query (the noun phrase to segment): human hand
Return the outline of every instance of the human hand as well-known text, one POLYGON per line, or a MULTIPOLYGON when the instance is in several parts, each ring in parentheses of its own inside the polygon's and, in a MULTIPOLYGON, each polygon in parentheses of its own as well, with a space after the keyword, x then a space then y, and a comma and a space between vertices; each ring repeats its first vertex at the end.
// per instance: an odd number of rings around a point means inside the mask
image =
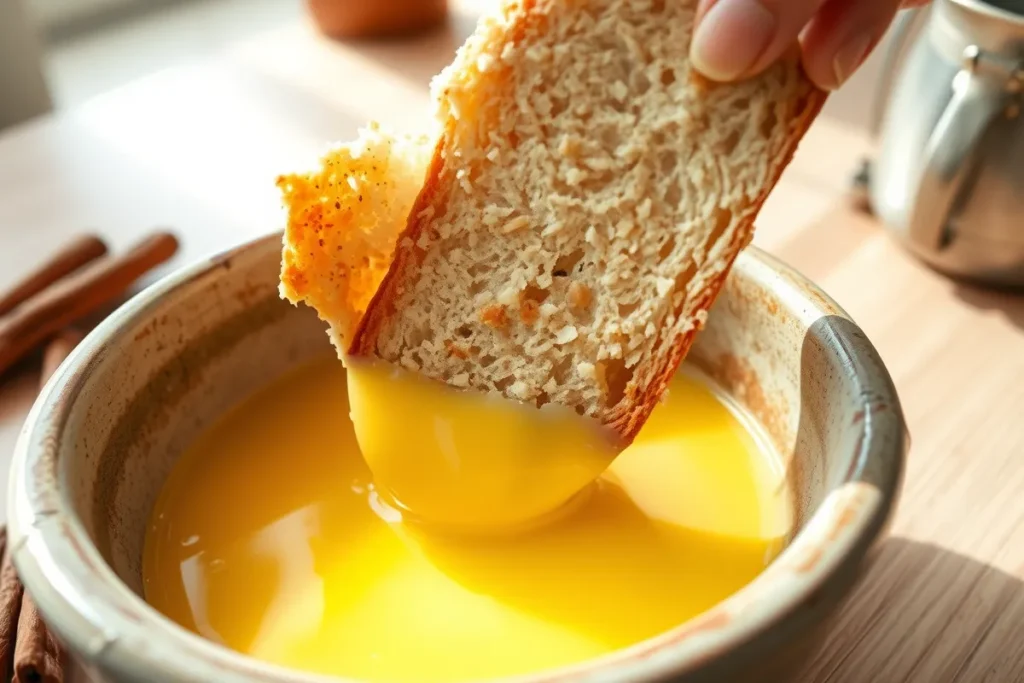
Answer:
POLYGON ((693 65, 711 80, 730 81, 757 73, 768 67, 799 39, 801 44, 805 71, 818 86, 827 90, 838 88, 861 64, 882 37, 899 8, 927 4, 926 0, 728 0, 699 0, 696 28, 690 52, 693 65))

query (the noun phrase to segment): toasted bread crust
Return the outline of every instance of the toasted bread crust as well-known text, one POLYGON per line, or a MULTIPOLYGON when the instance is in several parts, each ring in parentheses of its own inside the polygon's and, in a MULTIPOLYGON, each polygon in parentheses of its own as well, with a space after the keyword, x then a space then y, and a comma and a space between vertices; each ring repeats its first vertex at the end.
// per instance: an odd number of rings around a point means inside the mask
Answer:
POLYGON ((415 263, 417 251, 403 247, 403 241, 416 239, 429 223, 429 217, 424 213, 427 208, 435 205, 442 197, 440 191, 440 171, 444 164, 443 156, 444 134, 442 134, 431 159, 423 185, 407 218, 406 226, 399 236, 392 262, 355 329, 349 350, 349 356, 373 356, 375 340, 380 333, 383 321, 394 314, 396 279, 415 263))

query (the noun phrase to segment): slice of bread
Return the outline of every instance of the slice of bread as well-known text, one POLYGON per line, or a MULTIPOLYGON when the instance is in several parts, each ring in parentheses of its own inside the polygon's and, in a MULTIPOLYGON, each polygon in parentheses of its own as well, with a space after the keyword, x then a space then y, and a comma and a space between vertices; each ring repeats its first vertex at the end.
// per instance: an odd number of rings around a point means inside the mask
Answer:
POLYGON ((753 79, 729 85, 710 83, 691 70, 688 54, 697 0, 520 0, 503 3, 495 15, 485 19, 434 84, 441 127, 440 139, 389 270, 355 333, 351 354, 382 359, 457 387, 493 392, 539 405, 555 401, 610 426, 627 443, 634 437, 661 396, 704 322, 738 252, 751 240, 755 216, 826 98, 804 75, 796 53, 753 79))
POLYGON ((428 137, 396 136, 371 123, 354 142, 333 147, 321 158, 319 167, 308 172, 281 176, 278 180, 288 215, 284 237, 280 291, 282 296, 294 303, 304 302, 314 308, 329 326, 329 336, 341 355, 347 350, 355 328, 392 262, 395 244, 423 182, 434 140, 428 137))

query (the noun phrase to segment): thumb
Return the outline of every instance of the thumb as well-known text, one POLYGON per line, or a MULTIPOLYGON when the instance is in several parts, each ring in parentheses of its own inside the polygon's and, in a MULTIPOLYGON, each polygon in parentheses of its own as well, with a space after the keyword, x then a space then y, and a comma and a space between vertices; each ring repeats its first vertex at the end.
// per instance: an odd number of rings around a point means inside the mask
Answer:
POLYGON ((730 81, 755 74, 770 65, 797 42, 799 34, 819 9, 824 0, 703 0, 698 8, 694 34, 690 49, 690 56, 695 68, 711 80, 730 81))

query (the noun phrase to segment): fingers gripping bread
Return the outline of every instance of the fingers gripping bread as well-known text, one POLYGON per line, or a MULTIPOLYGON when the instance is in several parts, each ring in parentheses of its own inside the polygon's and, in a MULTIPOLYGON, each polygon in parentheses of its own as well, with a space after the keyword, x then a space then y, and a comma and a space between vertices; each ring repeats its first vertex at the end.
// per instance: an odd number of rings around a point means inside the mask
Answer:
POLYGON ((526 402, 565 404, 612 427, 628 443, 639 430, 688 350, 739 251, 751 240, 754 217, 825 99, 803 74, 796 56, 741 84, 712 85, 692 72, 687 55, 697 0, 523 0, 504 3, 500 11, 482 23, 435 84, 442 132, 421 191, 396 246, 395 259, 356 330, 350 353, 381 358, 458 387, 497 392, 526 402))

